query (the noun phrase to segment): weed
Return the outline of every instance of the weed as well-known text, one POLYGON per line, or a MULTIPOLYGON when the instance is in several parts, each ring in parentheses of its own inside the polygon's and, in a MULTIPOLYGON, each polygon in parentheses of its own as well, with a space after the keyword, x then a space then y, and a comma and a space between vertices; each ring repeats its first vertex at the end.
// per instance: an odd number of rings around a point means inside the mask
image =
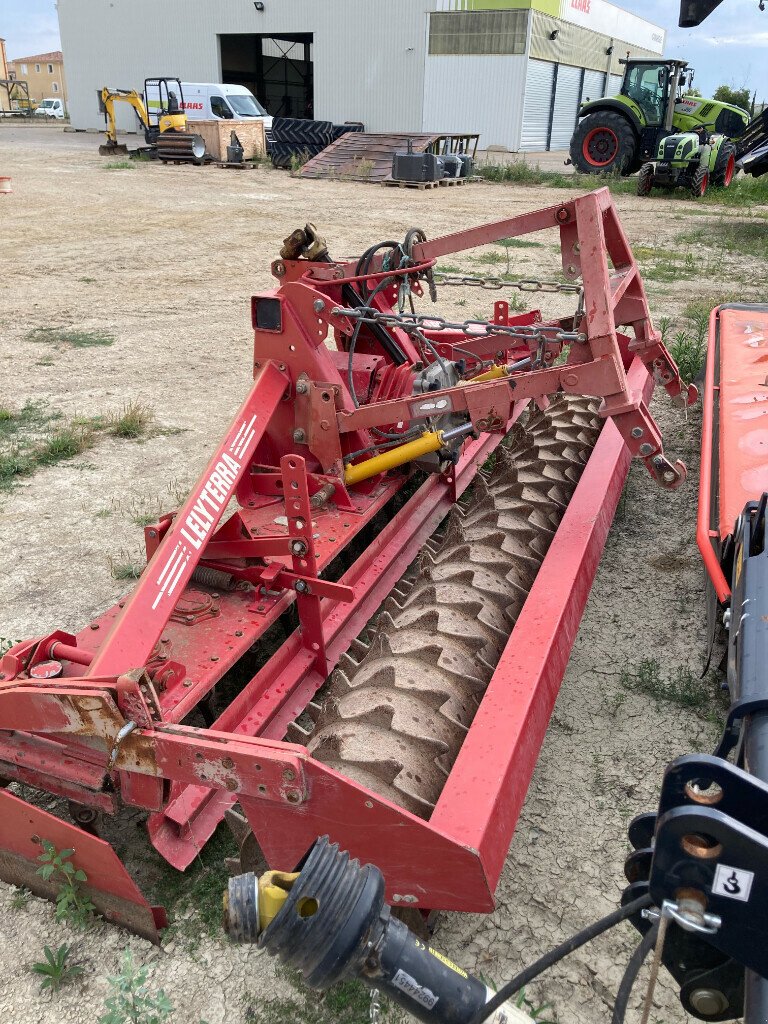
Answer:
POLYGON ((539 1024, 558 1024, 556 1015, 553 1011, 550 1017, 549 1011, 552 1011, 552 1004, 548 1003, 538 1004, 528 998, 524 988, 517 997, 515 1005, 529 1015, 531 1019, 539 1024))
MULTIPOLYGON (((14 890, 11 900, 11 905, 12 909, 18 911, 26 909, 32 897, 31 890, 21 887, 14 890)), ((4 640, 0 637, 0 654, 2 654, 4 640)), ((9 642, 10 646, 14 645, 9 642)))
POLYGON ((57 993, 64 984, 69 982, 82 973, 83 969, 81 965, 70 961, 72 949, 67 944, 63 944, 54 951, 48 946, 44 946, 44 961, 33 963, 31 967, 32 972, 38 975, 42 978, 40 986, 41 991, 50 990, 57 993))
POLYGON ((103 508, 94 513, 95 518, 104 519, 109 518, 112 514, 112 510, 107 508, 103 508))
POLYGON ((682 233, 677 238, 678 244, 705 244, 709 250, 722 250, 729 253, 741 254, 764 260, 768 259, 768 226, 763 220, 744 220, 722 217, 698 226, 696 230, 682 233))
POLYGON ((134 580, 139 579, 143 570, 144 566, 132 562, 116 561, 110 560, 110 573, 115 580, 134 580))
MULTIPOLYGON (((295 997, 263 1001, 246 1007, 245 1018, 247 1024, 294 1024, 297 1020, 305 1024, 356 1024, 369 1018, 370 992, 358 981, 343 982, 329 990, 319 999, 305 991, 299 976, 280 969, 297 989, 295 997)), ((382 999, 382 1016, 386 1019, 388 1015, 382 999)))
POLYGON ((47 840, 42 840, 43 852, 37 859, 43 864, 36 872, 46 881, 52 881, 59 884, 59 891, 56 897, 56 908, 55 915, 57 920, 65 920, 77 927, 82 927, 88 922, 95 907, 83 890, 83 886, 88 880, 85 872, 75 867, 71 860, 74 853, 74 849, 57 850, 53 843, 47 840))
POLYGON ((101 1024, 162 1024, 173 1011, 173 1006, 162 989, 153 995, 148 984, 148 970, 145 966, 137 967, 134 963, 130 950, 125 950, 118 975, 108 977, 111 993, 105 1001, 106 1013, 99 1018, 101 1024))
POLYGON ((136 439, 144 434, 153 418, 153 411, 146 406, 136 401, 125 405, 119 414, 110 419, 108 428, 110 433, 117 437, 128 439, 136 439))
POLYGON ((117 340, 112 334, 101 330, 91 331, 71 330, 64 328, 41 327, 34 329, 27 333, 26 340, 37 343, 62 344, 77 348, 99 347, 110 346, 117 340))
POLYGON ((722 724, 722 712, 726 709, 727 701, 717 684, 714 674, 710 672, 702 678, 697 675, 687 666, 679 666, 669 674, 665 675, 657 659, 643 659, 635 668, 627 666, 621 673, 620 681, 623 689, 641 693, 651 698, 657 706, 666 703, 694 711, 700 718, 718 725, 722 724))
POLYGON ((523 238, 507 238, 495 243, 507 249, 513 248, 517 249, 541 247, 542 243, 523 238))
POLYGON ((296 175, 309 160, 310 156, 309 152, 305 150, 306 151, 292 153, 290 159, 290 171, 292 175, 296 175))
POLYGON ((86 428, 67 426, 57 430, 35 447, 33 451, 34 458, 37 465, 48 466, 75 457, 92 447, 95 442, 94 434, 86 428))
POLYGON ((33 471, 33 463, 20 449, 15 448, 8 452, 0 453, 0 489, 8 489, 18 477, 26 476, 33 471))
POLYGON ((81 277, 77 280, 82 283, 91 284, 96 283, 97 279, 90 277, 81 277))
POLYGON ((509 256, 494 250, 489 250, 474 258, 474 261, 481 264, 497 265, 505 262, 505 255, 507 263, 509 260, 509 256))
POLYGON ((135 169, 136 165, 135 161, 128 159, 123 160, 116 160, 107 162, 102 165, 105 170, 116 170, 135 169))

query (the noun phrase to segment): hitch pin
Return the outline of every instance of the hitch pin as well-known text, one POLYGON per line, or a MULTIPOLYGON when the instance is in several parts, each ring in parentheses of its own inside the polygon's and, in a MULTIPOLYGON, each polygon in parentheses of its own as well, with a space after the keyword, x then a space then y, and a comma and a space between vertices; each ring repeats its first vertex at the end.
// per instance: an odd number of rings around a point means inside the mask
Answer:
POLYGON ((118 758, 120 747, 125 739, 137 728, 137 723, 133 721, 129 721, 120 729, 116 736, 110 755, 106 770, 106 774, 110 775, 118 758))
POLYGON ((676 902, 664 899, 660 911, 656 908, 646 908, 641 911, 641 916, 645 919, 655 923, 664 919, 675 921, 680 927, 689 932, 706 935, 712 935, 718 932, 722 924, 721 916, 705 912, 700 900, 688 897, 676 902))

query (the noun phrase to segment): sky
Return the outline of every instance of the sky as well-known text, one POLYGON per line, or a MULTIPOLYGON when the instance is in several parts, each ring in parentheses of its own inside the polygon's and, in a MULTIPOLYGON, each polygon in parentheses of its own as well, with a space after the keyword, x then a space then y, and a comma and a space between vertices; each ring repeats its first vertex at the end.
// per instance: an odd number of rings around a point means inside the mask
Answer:
MULTIPOLYGON (((757 101, 768 100, 768 7, 762 15, 758 9, 758 0, 724 0, 719 8, 697 29, 682 30, 677 27, 679 0, 614 0, 618 5, 668 29, 666 56, 685 58, 697 71, 695 86, 706 96, 710 96, 718 85, 725 84, 739 88, 745 85, 757 93, 757 101)), ((0 0, 0 35, 6 38, 7 53, 10 59, 60 49, 57 14, 53 0, 0 0)), ((362 3, 373 0, 358 0, 362 3)))

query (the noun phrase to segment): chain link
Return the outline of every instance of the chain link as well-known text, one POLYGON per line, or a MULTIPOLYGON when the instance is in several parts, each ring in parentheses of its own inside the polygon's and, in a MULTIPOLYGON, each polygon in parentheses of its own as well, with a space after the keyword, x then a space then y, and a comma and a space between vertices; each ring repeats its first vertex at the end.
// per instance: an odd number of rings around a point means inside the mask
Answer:
POLYGON ((369 1015, 370 1024, 379 1024, 381 1007, 379 996, 380 996, 379 989, 373 988, 371 992, 369 1015))
POLYGON ((555 293, 579 293, 582 289, 581 285, 573 283, 563 283, 551 281, 540 281, 532 279, 507 280, 503 278, 493 277, 484 278, 480 277, 444 274, 439 273, 434 275, 435 284, 446 286, 474 287, 489 290, 517 289, 524 292, 555 293))
POLYGON ((362 324, 378 324, 390 327, 396 327, 411 335, 426 332, 459 331, 470 338, 479 337, 502 336, 525 340, 561 342, 565 344, 586 343, 586 334, 564 331, 559 328, 542 324, 529 326, 510 326, 497 324, 482 320, 467 320, 463 322, 451 322, 442 317, 427 314, 405 313, 400 314, 384 313, 371 307, 361 307, 357 309, 335 307, 332 312, 333 316, 344 317, 362 324))

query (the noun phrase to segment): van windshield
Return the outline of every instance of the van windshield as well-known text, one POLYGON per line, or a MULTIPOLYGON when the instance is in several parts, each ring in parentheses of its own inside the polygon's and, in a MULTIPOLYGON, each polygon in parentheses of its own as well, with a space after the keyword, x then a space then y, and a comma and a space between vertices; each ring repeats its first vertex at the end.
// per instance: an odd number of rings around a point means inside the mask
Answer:
POLYGON ((51 99, 46 99, 41 102, 40 106, 44 108, 52 107, 55 105, 55 101, 51 99))
POLYGON ((227 94, 226 97, 228 103, 237 114, 243 117, 259 117, 268 116, 266 112, 252 95, 236 94, 227 94))

